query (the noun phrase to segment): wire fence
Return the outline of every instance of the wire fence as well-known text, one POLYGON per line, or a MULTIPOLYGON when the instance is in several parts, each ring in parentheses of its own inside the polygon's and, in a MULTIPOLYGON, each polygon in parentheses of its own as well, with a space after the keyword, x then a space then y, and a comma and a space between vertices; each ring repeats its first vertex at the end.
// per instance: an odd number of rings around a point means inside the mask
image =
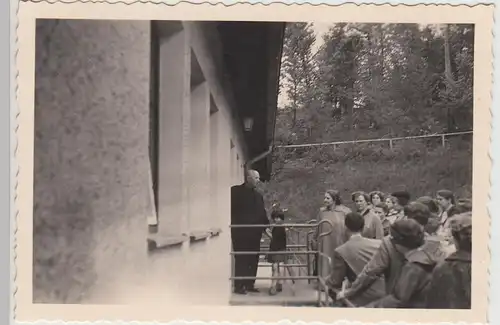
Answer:
POLYGON ((448 133, 425 135, 404 137, 384 138, 369 139, 365 139, 345 141, 326 142, 318 143, 301 144, 283 145, 279 145, 275 148, 306 148, 310 147, 335 146, 347 144, 372 143, 380 143, 387 142, 392 150, 395 142, 407 140, 421 139, 440 138, 441 140, 441 144, 444 148, 446 145, 446 138, 451 137, 462 135, 472 135, 474 131, 470 131, 465 131, 448 133))

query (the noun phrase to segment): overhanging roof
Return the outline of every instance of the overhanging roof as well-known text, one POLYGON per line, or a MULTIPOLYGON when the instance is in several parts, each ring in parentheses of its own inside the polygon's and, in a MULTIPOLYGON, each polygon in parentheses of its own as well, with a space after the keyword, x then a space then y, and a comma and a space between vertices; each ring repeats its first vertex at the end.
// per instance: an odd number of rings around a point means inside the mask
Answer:
MULTIPOLYGON (((223 58, 225 69, 228 74, 233 92, 240 125, 243 129, 243 119, 250 116, 254 121, 252 131, 244 133, 244 139, 247 145, 250 159, 267 150, 272 142, 274 137, 281 55, 285 25, 285 22, 218 22, 217 26, 223 49, 223 58)), ((251 167, 259 171, 263 180, 269 180, 272 166, 272 157, 268 156, 267 158, 257 162, 251 167)))

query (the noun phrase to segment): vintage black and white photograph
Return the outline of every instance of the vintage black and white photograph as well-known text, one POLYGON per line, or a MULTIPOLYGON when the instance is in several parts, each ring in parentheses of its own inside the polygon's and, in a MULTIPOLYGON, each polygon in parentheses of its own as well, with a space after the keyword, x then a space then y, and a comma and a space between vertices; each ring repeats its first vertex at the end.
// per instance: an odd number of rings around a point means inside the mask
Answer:
POLYGON ((229 313, 248 318, 250 305, 257 315, 271 307, 276 318, 312 321, 315 312, 320 319, 371 319, 365 308, 385 309, 381 319, 391 319, 388 313, 407 310, 398 317, 419 318, 409 310, 441 311, 443 317, 474 318, 464 312, 483 313, 488 229, 489 111, 489 84, 478 88, 478 79, 490 82, 491 73, 476 57, 491 48, 491 37, 475 18, 439 23, 419 22, 361 22, 346 15, 330 20, 304 20, 228 19, 176 20, 150 12, 156 19, 114 19, 52 18, 46 13, 19 28, 30 35, 20 45, 33 46, 33 54, 20 50, 20 60, 32 60, 19 75, 33 90, 20 92, 28 108, 18 119, 33 122, 31 132, 21 125, 20 159, 34 163, 20 168, 23 184, 19 196, 33 201, 20 207, 20 233, 18 261, 31 259, 32 271, 19 267, 19 297, 46 319, 77 313, 83 322, 96 310, 95 319, 158 320, 196 318, 183 305, 219 315, 212 320, 230 320, 229 313))
MULTIPOLYGON (((183 22, 159 22, 127 24, 121 22, 38 20, 35 125, 34 300, 73 302, 86 296, 85 288, 95 279, 90 271, 100 256, 84 254, 102 232, 101 240, 114 242, 112 218, 116 217, 145 229, 146 218, 132 218, 151 210, 147 247, 150 252, 190 242, 195 246, 215 237, 226 226, 219 197, 230 195, 233 304, 253 304, 398 308, 471 308, 473 76, 474 25, 261 23, 253 22, 217 22, 193 23, 208 50, 219 44, 219 57, 209 60, 216 53, 195 53, 195 46, 186 54, 183 22), (223 108, 232 119, 233 138, 224 133, 223 108), (137 39, 150 27, 150 38, 137 39), (123 194, 115 197, 113 187, 119 187, 123 194), (227 183, 218 184, 224 171, 227 183), (91 42, 98 34, 103 43, 91 42), (152 190, 155 200, 146 200, 152 190), (120 83, 112 77, 121 73, 120 83)), ((139 238, 136 250, 145 250, 146 242, 139 238)))

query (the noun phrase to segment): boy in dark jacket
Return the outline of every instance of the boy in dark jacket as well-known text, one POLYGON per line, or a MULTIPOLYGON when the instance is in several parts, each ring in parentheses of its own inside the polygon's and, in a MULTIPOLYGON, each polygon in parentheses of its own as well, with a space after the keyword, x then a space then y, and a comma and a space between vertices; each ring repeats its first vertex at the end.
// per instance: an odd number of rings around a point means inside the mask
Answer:
POLYGON ((425 308, 432 309, 471 309, 471 260, 472 238, 472 219, 470 211, 451 218, 451 230, 457 251, 453 253, 437 266, 433 273, 430 289, 427 296, 427 300, 425 308))
POLYGON ((432 272, 437 262, 433 254, 428 254, 422 247, 425 242, 423 229, 420 224, 413 219, 407 219, 395 223, 391 230, 391 236, 401 245, 411 250, 405 254, 405 262, 392 290, 384 297, 374 302, 367 305, 366 307, 370 308, 425 308, 426 300, 432 277, 432 272))

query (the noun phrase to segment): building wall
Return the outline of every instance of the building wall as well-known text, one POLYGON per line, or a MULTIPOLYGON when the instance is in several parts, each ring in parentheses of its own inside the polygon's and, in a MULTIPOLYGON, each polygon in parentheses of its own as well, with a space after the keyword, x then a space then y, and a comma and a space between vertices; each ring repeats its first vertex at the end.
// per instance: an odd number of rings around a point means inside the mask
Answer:
POLYGON ((162 22, 162 29, 175 32, 161 36, 160 47, 161 51, 160 68, 162 75, 159 87, 162 91, 160 102, 160 114, 176 114, 177 128, 189 131, 186 137, 170 135, 164 142, 160 141, 159 165, 162 166, 175 158, 176 162, 183 161, 176 170, 180 175, 180 186, 173 188, 168 185, 170 178, 160 176, 158 227, 158 233, 153 236, 160 242, 186 234, 199 234, 214 228, 222 228, 222 233, 217 237, 195 243, 185 242, 180 250, 155 254, 155 270, 168 273, 169 277, 163 285, 162 299, 173 299, 174 303, 227 304, 230 291, 230 276, 231 258, 229 254, 231 245, 229 228, 230 218, 230 186, 241 182, 235 180, 241 172, 241 167, 234 169, 234 175, 231 174, 231 166, 237 162, 231 155, 231 141, 235 144, 235 148, 243 159, 243 151, 238 133, 232 122, 230 101, 219 77, 222 74, 217 64, 221 59, 211 47, 214 34, 210 39, 206 37, 207 29, 200 23, 182 23, 182 29, 168 27, 169 22, 162 22), (177 191, 183 200, 169 201, 170 190, 177 191), (169 144, 176 141, 175 153, 169 144), (174 96, 173 88, 176 94, 185 93, 184 97, 174 96), (174 85, 172 80, 183 80, 174 85))
POLYGON ((117 268, 128 270, 147 261, 144 253, 146 230, 145 219, 154 211, 148 189, 150 188, 148 149, 149 109, 149 26, 147 22, 63 20, 39 20, 37 24, 36 51, 36 74, 34 190, 34 302, 76 302, 86 298, 95 284, 108 282, 117 268))
POLYGON ((150 59, 151 39, 149 22, 111 21, 45 20, 37 23, 34 206, 34 302, 136 303, 159 299, 179 303, 227 304, 230 288, 230 241, 228 225, 230 220, 230 186, 243 181, 242 162, 245 158, 239 132, 232 122, 230 101, 220 79, 217 62, 221 60, 211 49, 201 25, 197 23, 184 23, 181 30, 160 40, 160 53, 159 100, 158 207, 154 205, 149 153, 150 59), (222 228, 221 235, 198 243, 185 242, 181 247, 150 254, 146 251, 146 238, 153 236, 157 242, 209 229, 222 228), (147 233, 147 222, 158 224, 158 233, 153 235, 147 233), (193 69, 199 69, 202 77, 193 89, 193 69), (191 65, 195 56, 198 65, 191 65), (236 146, 231 150, 231 139, 236 146))

